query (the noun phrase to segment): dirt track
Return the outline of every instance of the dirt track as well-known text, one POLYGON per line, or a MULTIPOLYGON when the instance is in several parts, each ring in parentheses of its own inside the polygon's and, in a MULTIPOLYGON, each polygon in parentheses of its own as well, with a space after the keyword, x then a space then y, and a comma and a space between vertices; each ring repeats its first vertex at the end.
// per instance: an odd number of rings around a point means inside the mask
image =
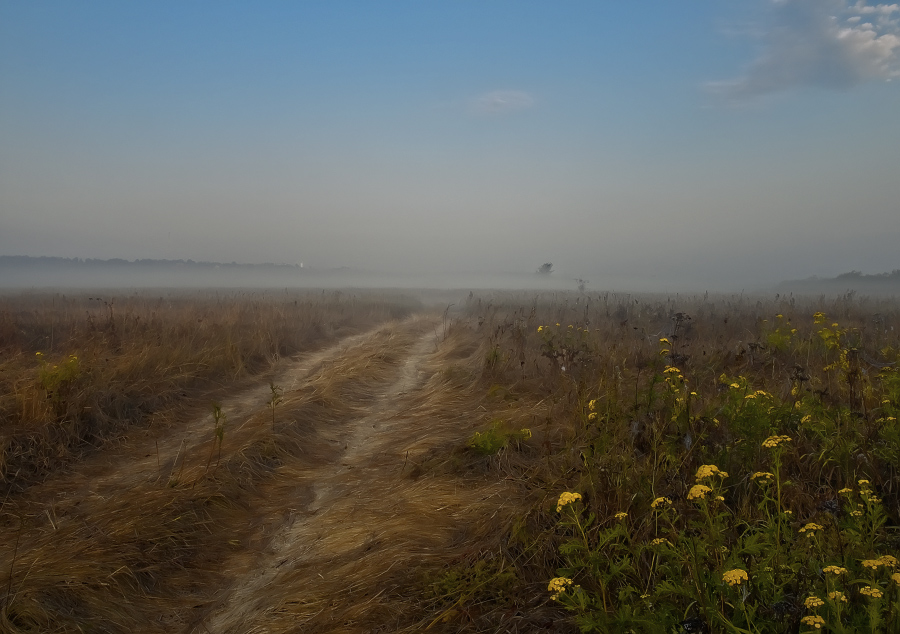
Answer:
MULTIPOLYGON (((462 490, 454 479, 408 477, 415 463, 434 447, 463 442, 477 421, 461 400, 449 393, 441 375, 440 343, 431 317, 416 317, 351 337, 328 349, 283 363, 272 380, 286 389, 272 428, 268 380, 244 387, 221 402, 228 419, 219 456, 209 415, 172 426, 160 435, 137 433, 8 503, 8 510, 31 519, 21 535, 12 580, 15 610, 46 609, 48 592, 72 612, 95 610, 91 621, 102 631, 155 632, 264 632, 369 631, 375 622, 381 631, 398 631, 409 620, 396 596, 387 599, 414 567, 447 561, 449 546, 461 547, 471 533, 470 518, 501 514, 504 483, 462 490), (63 569, 76 564, 97 582, 66 588, 63 569)), ((74 620, 57 631, 74 631, 74 620)))
POLYGON ((316 564, 333 557, 342 548, 347 549, 347 531, 367 532, 367 525, 355 526, 346 524, 348 504, 359 525, 366 506, 384 504, 384 499, 374 499, 371 494, 375 487, 399 479, 399 468, 392 450, 415 433, 414 421, 398 419, 399 415, 412 406, 415 395, 408 393, 420 387, 426 375, 422 367, 428 353, 434 351, 434 333, 426 331, 408 352, 397 377, 378 395, 367 411, 339 430, 323 430, 323 435, 329 442, 345 446, 337 459, 309 470, 305 478, 312 483, 312 499, 305 503, 299 500, 284 500, 301 508, 292 508, 283 525, 277 528, 264 551, 258 554, 251 569, 236 579, 232 587, 226 591, 220 608, 216 609, 204 626, 213 632, 250 632, 271 608, 272 587, 282 585, 282 577, 306 569, 309 586, 316 586, 320 573, 316 564), (335 536, 342 546, 334 548, 335 536))

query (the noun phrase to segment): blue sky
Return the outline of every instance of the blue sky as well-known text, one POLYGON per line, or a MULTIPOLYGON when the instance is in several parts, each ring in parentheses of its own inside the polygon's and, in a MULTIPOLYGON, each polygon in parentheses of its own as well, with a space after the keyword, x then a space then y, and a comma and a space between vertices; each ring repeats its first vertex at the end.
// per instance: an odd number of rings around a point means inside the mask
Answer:
POLYGON ((550 260, 560 275, 588 278, 594 287, 739 288, 797 277, 900 268, 896 245, 900 236, 900 6, 827 0, 644 2, 348 2, 246 3, 210 2, 0 2, 0 254, 282 262, 399 271, 529 271, 550 260))

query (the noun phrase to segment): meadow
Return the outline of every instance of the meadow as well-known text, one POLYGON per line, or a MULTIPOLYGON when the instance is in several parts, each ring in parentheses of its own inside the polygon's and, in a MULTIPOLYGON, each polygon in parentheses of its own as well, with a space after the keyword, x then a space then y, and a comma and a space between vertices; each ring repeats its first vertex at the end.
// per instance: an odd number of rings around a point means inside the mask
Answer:
POLYGON ((642 296, 623 293, 461 293, 458 297, 323 291, 312 293, 174 293, 89 296, 19 294, 0 297, 0 437, 3 449, 0 560, 0 632, 571 632, 900 632, 900 502, 897 469, 900 464, 900 303, 893 299, 840 296, 642 296))

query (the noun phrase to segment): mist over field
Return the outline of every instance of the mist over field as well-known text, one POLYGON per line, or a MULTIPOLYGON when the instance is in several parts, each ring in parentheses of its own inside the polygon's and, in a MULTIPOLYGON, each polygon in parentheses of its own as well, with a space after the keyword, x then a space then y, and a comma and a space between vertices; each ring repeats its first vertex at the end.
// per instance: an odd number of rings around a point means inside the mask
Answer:
POLYGON ((661 5, 634 3, 416 3, 235 6, 212 2, 73 5, 0 2, 0 256, 161 260, 305 266, 303 276, 235 269, 171 274, 106 269, 3 273, 0 287, 98 285, 553 287, 642 291, 730 291, 771 289, 781 281, 857 271, 870 274, 897 270, 900 142, 900 11, 896 4, 840 0, 704 1, 661 5), (535 278, 534 271, 546 261, 554 264, 554 274, 535 278))

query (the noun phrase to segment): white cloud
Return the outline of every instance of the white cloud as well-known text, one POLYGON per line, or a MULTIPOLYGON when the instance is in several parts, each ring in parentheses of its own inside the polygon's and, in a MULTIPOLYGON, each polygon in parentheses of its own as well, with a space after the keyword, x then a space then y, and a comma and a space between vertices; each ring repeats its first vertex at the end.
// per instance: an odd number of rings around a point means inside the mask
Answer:
POLYGON ((709 83, 708 87, 711 91, 735 102, 744 102, 763 95, 805 86, 839 89, 847 89, 867 81, 892 79, 900 76, 900 26, 894 14, 900 13, 900 4, 868 5, 861 1, 851 6, 844 0, 772 0, 772 23, 764 33, 762 53, 748 68, 745 74, 732 80, 709 83))
POLYGON ((534 98, 527 92, 506 90, 497 90, 480 95, 470 100, 469 105, 470 112, 481 115, 496 115, 529 108, 534 105, 534 98))

